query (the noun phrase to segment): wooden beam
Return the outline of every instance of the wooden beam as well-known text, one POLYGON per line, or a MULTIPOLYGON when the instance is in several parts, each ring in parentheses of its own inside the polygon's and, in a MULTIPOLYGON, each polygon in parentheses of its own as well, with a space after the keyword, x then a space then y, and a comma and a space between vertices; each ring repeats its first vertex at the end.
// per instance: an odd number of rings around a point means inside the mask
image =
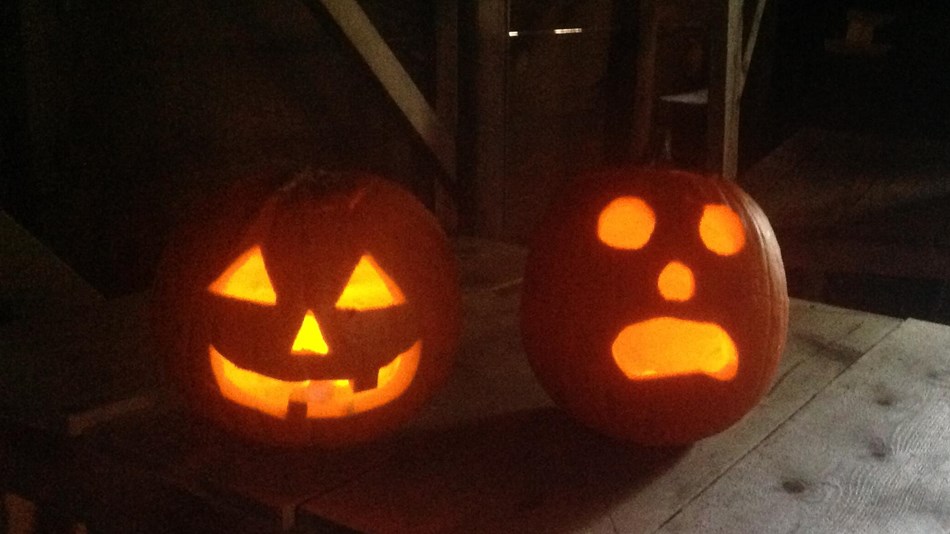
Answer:
POLYGON ((741 79, 743 22, 742 11, 743 0, 719 0, 719 11, 716 24, 711 31, 711 37, 709 105, 707 113, 707 171, 730 180, 735 180, 737 173, 739 115, 739 107, 741 95, 741 79))
POLYGON ((757 0, 756 9, 752 19, 749 32, 743 52, 742 58, 741 75, 741 79, 739 83, 739 91, 740 95, 743 93, 748 73, 757 41, 763 15, 766 6, 767 0, 757 0))
POLYGON ((443 124, 435 110, 429 104, 408 73, 385 42, 356 0, 318 0, 322 6, 340 28, 377 78, 440 164, 441 168, 454 184, 456 177, 456 148, 455 137, 443 124))

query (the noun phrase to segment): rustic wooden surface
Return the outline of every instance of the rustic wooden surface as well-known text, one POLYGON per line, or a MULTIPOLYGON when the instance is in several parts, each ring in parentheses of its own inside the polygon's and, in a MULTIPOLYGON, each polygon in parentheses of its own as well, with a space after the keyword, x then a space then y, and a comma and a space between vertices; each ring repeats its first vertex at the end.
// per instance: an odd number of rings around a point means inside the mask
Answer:
POLYGON ((750 532, 950 532, 950 403, 950 327, 908 319, 824 390, 807 407, 785 424, 665 526, 662 532, 693 532, 698 525, 741 525, 750 532))
MULTIPOLYGON (((950 327, 891 318, 793 299, 788 344, 777 378, 766 399, 736 426, 719 435, 679 449, 648 449, 615 442, 578 426, 553 405, 534 380, 521 351, 516 321, 524 250, 490 241, 461 239, 456 244, 464 290, 465 331, 455 370, 447 385, 408 427, 380 441, 347 450, 280 450, 242 442, 186 415, 171 397, 159 406, 98 423, 78 438, 53 444, 40 430, 4 437, 0 483, 82 519, 92 528, 144 531, 172 525, 214 532, 264 530, 402 532, 642 532, 671 531, 729 532, 856 531, 923 532, 947 530, 950 519, 950 451, 946 446, 950 415, 950 327)), ((143 326, 128 318, 143 317, 125 309, 123 327, 111 327, 120 350, 135 351, 120 339, 137 339, 143 326)))
MULTIPOLYGON (((896 327, 900 320, 793 300, 792 327, 787 348, 775 384, 765 401, 738 425, 721 434, 684 449, 662 450, 633 447, 602 438, 572 423, 541 394, 529 374, 512 377, 524 359, 516 342, 491 348, 491 352, 509 363, 502 374, 461 354, 459 366, 477 365, 485 376, 471 376, 466 382, 469 391, 447 404, 451 409, 463 398, 472 406, 482 402, 482 409, 468 412, 447 410, 452 424, 428 433, 424 421, 442 414, 438 402, 405 435, 412 445, 395 451, 386 461, 343 486, 307 502, 302 511, 366 532, 525 531, 652 532, 692 502, 855 361, 896 327), (507 391, 498 384, 512 384, 507 391), (522 393, 509 394, 520 386, 522 393)), ((491 318, 503 324, 512 324, 517 292, 510 296, 482 295, 483 299, 493 300, 491 318)), ((495 323, 472 327, 498 340, 511 337, 495 323)), ((450 384, 448 391, 458 391, 459 384, 450 384)))

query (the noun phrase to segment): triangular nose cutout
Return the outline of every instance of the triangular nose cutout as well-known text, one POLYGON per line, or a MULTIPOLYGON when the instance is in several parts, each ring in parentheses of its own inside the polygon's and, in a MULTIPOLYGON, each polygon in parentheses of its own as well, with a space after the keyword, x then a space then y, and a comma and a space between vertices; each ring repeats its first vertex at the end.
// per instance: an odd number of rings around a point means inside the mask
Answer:
POLYGON ((309 309, 304 318, 293 343, 291 351, 294 354, 310 354, 327 355, 329 351, 328 346, 313 312, 309 309))

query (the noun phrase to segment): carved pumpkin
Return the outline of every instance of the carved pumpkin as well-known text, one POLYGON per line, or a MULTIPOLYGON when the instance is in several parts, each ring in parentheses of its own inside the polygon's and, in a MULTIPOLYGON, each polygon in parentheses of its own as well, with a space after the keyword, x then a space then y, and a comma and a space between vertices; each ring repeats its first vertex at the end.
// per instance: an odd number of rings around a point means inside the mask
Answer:
POLYGON ((751 409, 768 390, 783 348, 787 329, 788 299, 783 264, 774 234, 761 209, 734 183, 676 171, 625 169, 595 175, 569 189, 541 222, 529 254, 524 282, 521 318, 524 345, 535 374, 553 399, 579 420, 608 435, 645 444, 682 444, 725 430, 751 409))
POLYGON ((227 199, 209 205, 190 227, 171 240, 158 276, 156 321, 172 344, 170 367, 189 404, 206 416, 241 434, 268 443, 337 445, 369 439, 394 429, 407 420, 446 378, 459 331, 459 300, 455 260, 437 221, 408 192, 380 178, 355 174, 304 173, 287 182, 261 180, 243 183, 231 190, 227 199))

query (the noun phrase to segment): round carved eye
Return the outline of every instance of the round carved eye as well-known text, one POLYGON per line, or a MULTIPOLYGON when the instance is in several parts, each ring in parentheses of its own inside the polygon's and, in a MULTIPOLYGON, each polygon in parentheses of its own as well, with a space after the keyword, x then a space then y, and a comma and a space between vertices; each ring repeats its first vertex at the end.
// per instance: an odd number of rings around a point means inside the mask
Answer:
POLYGON ((229 298, 267 305, 276 305, 276 295, 266 270, 260 246, 255 246, 242 253, 208 288, 209 292, 229 298))
POLYGON ((647 244, 654 230, 656 222, 654 212, 646 202, 639 197, 629 196, 623 196, 613 200, 602 210, 599 216, 597 228, 598 238, 609 247, 627 250, 639 250, 647 244))
POLYGON ((371 255, 364 254, 354 269, 335 305, 336 309, 364 310, 380 309, 398 305, 403 303, 405 299, 401 291, 394 281, 381 269, 371 255))
POLYGON ((745 244, 745 231, 741 219, 730 207, 720 204, 709 204, 704 206, 703 213, 699 226, 699 234, 706 248, 718 255, 727 256, 735 254, 742 250, 745 244))

